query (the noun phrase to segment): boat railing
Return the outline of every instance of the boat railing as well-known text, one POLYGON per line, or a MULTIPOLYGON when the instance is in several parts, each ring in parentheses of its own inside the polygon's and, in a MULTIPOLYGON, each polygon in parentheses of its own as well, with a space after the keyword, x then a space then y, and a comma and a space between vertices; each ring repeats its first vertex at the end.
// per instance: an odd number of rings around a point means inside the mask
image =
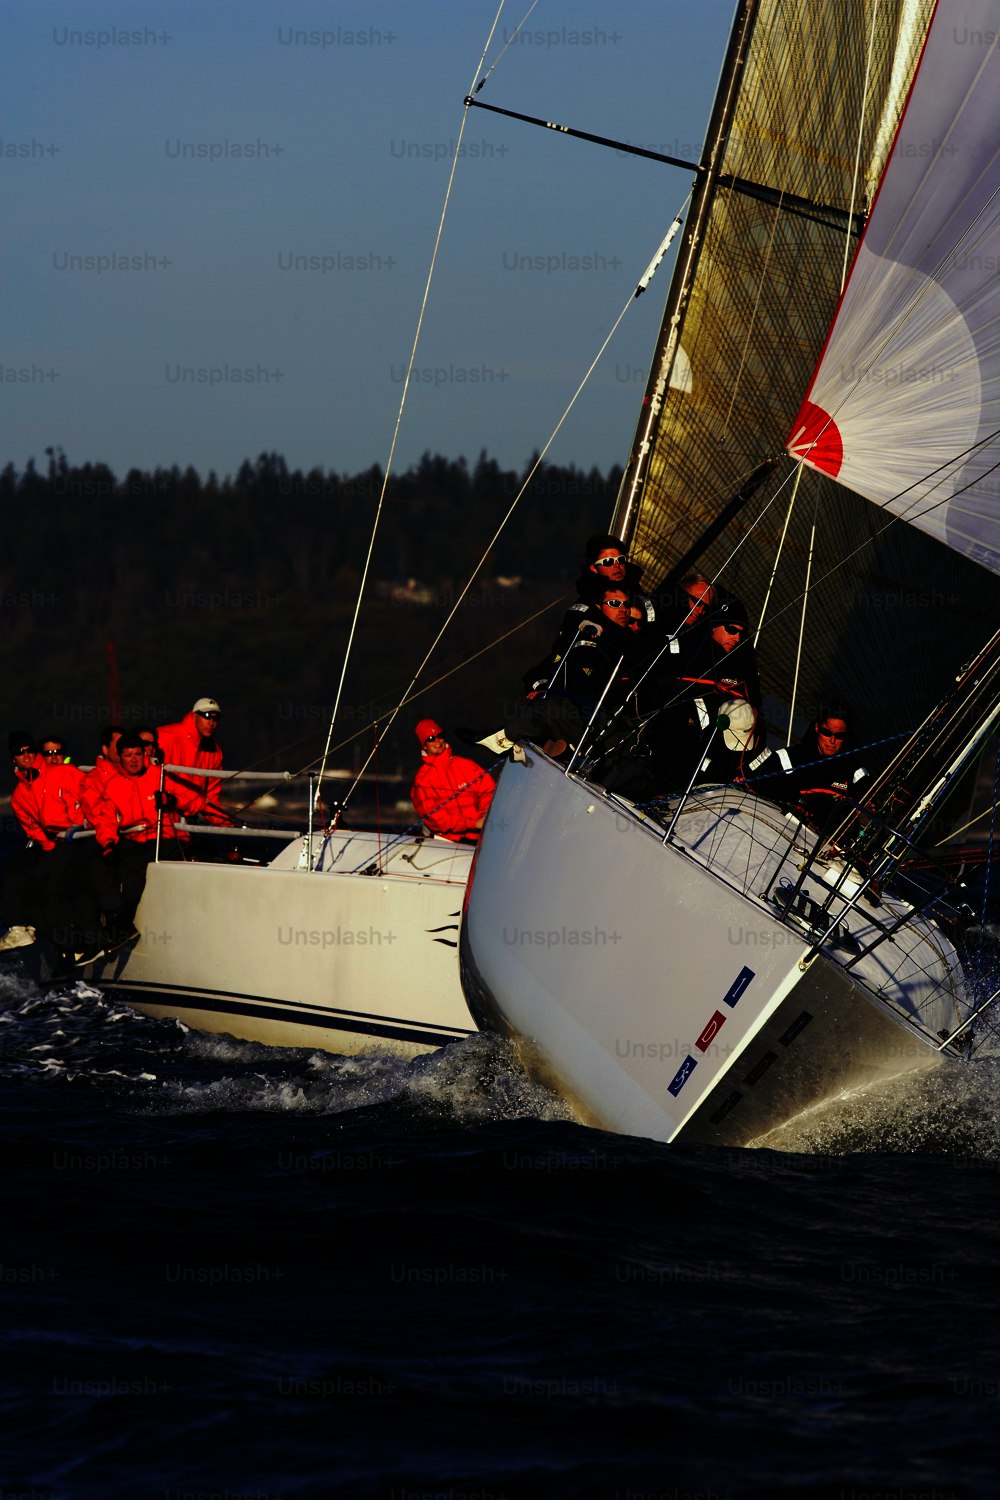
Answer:
MULTIPOLYGON (((880 853, 865 860, 864 869, 852 860, 852 848, 833 849, 829 834, 812 828, 799 815, 783 814, 779 806, 743 788, 738 808, 726 795, 738 791, 734 786, 692 786, 657 813, 663 844, 669 843, 742 895, 764 905, 773 921, 804 936, 809 944, 800 961, 806 966, 821 952, 888 1004, 892 1004, 881 986, 874 982, 865 961, 880 949, 883 973, 895 979, 920 967, 927 985, 926 997, 910 1012, 899 1011, 937 1046, 943 1035, 923 1024, 920 1015, 943 993, 954 995, 953 989, 922 967, 908 945, 886 962, 886 948, 915 917, 931 915, 951 926, 971 914, 961 899, 961 889, 942 860, 878 815, 848 798, 843 799, 878 837, 880 853), (749 801, 756 852, 735 870, 731 843, 721 825, 744 824, 749 801), (862 940, 848 930, 847 918, 861 907, 866 932, 862 940), (699 822, 697 837, 685 836, 684 818, 678 821, 678 805, 699 822), (905 866, 920 861, 919 880, 905 866), (720 794, 727 800, 724 809, 717 804, 720 794), (792 869, 781 883, 791 860, 792 869)), ((610 801, 649 826, 649 814, 606 792, 610 801)), ((967 1030, 963 1022, 955 1038, 967 1030)))
MULTIPOLYGON (((805 912, 807 930, 811 930, 812 943, 800 961, 805 967, 820 953, 857 978, 868 989, 890 1003, 861 967, 870 956, 895 940, 896 935, 917 917, 926 914, 951 922, 960 921, 967 911, 956 890, 956 881, 944 862, 880 815, 844 795, 841 800, 879 840, 878 852, 865 859, 865 868, 859 867, 852 844, 842 849, 832 846, 829 831, 816 832, 799 819, 801 831, 809 833, 812 846, 797 868, 797 879, 777 895, 771 894, 795 840, 790 840, 763 895, 771 899, 780 924, 801 927, 805 912), (846 920, 865 901, 864 923, 876 933, 867 943, 844 942, 846 920), (917 859, 931 878, 918 883, 905 868, 905 862, 917 859), (828 889, 822 901, 804 891, 810 876, 828 889), (888 881, 895 914, 877 915, 883 904, 882 891, 888 881)), ((884 966, 895 979, 913 960, 913 954, 902 950, 897 963, 884 966)), ((926 1004, 949 987, 939 980, 934 980, 926 1004)), ((966 1028, 963 1024, 948 1041, 956 1040, 966 1028)), ((919 1024, 920 1005, 909 1019, 919 1024)), ((928 1033, 936 1045, 940 1035, 928 1033)))
MULTIPOLYGON (((160 767, 160 792, 166 791, 166 776, 170 772, 187 779, 238 781, 253 783, 265 782, 276 788, 299 780, 306 782, 307 819, 305 827, 284 828, 228 823, 193 822, 183 817, 177 818, 172 825, 183 832, 196 834, 202 839, 279 840, 286 843, 299 838, 302 842, 301 868, 312 874, 322 867, 323 850, 329 840, 329 833, 315 817, 318 800, 319 778, 317 770, 283 771, 230 770, 163 763, 160 767)), ((160 861, 164 809, 158 811, 155 860, 160 861)), ((326 779, 357 780, 353 771, 326 771, 326 779)), ((380 780, 403 780, 407 778, 391 776, 380 780)), ((364 869, 367 860, 358 869, 364 869)))
MULTIPOLYGON (((161 803, 157 816, 155 860, 160 861, 164 811, 162 803, 167 773, 175 773, 187 779, 264 782, 274 785, 288 784, 296 780, 307 780, 308 828, 308 849, 312 850, 313 822, 316 799, 314 784, 317 778, 316 772, 311 770, 297 772, 277 771, 229 770, 222 768, 195 767, 162 761, 159 766, 161 803)), ((236 834, 247 836, 289 840, 302 836, 302 829, 283 830, 235 827, 231 824, 191 823, 185 819, 178 819, 174 826, 203 835, 232 838, 236 834)))

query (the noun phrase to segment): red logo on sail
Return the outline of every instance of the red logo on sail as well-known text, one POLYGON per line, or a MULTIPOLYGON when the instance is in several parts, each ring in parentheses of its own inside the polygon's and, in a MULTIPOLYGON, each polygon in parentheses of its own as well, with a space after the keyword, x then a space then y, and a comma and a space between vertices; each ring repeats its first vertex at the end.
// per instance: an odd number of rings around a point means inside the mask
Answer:
POLYGON ((792 433, 786 446, 789 453, 812 467, 835 477, 839 474, 843 459, 843 444, 836 422, 824 409, 807 400, 802 405, 793 425, 792 433))

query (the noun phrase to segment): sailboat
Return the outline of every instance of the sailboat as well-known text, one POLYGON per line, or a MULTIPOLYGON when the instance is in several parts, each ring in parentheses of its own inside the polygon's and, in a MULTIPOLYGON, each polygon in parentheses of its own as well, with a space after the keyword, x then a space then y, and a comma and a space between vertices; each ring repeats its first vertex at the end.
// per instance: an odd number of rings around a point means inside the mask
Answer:
POLYGON ((152 1017, 173 1017, 198 1030, 284 1047, 307 1047, 349 1055, 376 1049, 411 1058, 477 1031, 460 988, 456 958, 459 915, 473 850, 470 845, 412 833, 389 838, 374 831, 341 829, 288 834, 267 864, 163 861, 151 864, 135 920, 139 940, 90 964, 83 973, 109 995, 152 1017))
POLYGON ((968 1056, 990 1028, 996 994, 962 958, 963 895, 939 860, 946 796, 1000 725, 1000 280, 996 100, 1000 95, 997 0, 835 0, 750 0, 738 6, 633 448, 610 531, 624 538, 648 581, 678 576, 693 564, 737 593, 756 620, 765 712, 778 743, 793 736, 794 704, 846 696, 884 766, 863 806, 844 800, 841 825, 823 834, 745 785, 698 785, 696 764, 683 792, 643 807, 609 791, 589 770, 600 762, 583 740, 568 768, 526 743, 504 768, 471 872, 460 943, 463 986, 476 1020, 514 1036, 525 1065, 565 1095, 584 1123, 659 1140, 745 1145, 845 1092, 968 1056), (762 491, 745 479, 782 449, 786 455, 762 491))

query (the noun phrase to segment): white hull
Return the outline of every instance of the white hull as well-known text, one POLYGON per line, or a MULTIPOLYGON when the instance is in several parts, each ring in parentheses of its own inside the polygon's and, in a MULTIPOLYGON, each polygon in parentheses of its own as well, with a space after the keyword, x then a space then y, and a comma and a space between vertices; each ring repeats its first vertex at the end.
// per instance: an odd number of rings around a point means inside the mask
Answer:
POLYGON ((295 840, 268 866, 165 862, 151 866, 136 918, 141 940, 85 971, 104 990, 151 1016, 176 1016, 195 1028, 277 1045, 354 1053, 376 1046, 407 1055, 425 1052, 476 1031, 460 988, 456 953, 458 925, 472 848, 437 839, 395 841, 379 875, 365 873, 379 858, 375 834, 347 832, 332 836, 317 871, 298 867, 306 840, 295 840))
MULTIPOLYGON (((775 808, 734 787, 701 794, 689 801, 668 844, 663 829, 529 747, 525 762, 504 767, 474 865, 461 945, 463 985, 479 1024, 500 1026, 519 1039, 526 1064, 570 1098, 582 1119, 605 1128, 669 1142, 677 1137, 743 1145, 827 1097, 939 1061, 938 1033, 954 1029, 965 1015, 960 966, 949 942, 933 924, 915 917, 851 969, 843 966, 881 935, 874 923, 890 924, 909 909, 888 901, 847 911, 843 897, 833 901, 834 935, 812 957, 816 933, 785 923, 772 895, 786 877, 793 881, 814 840, 798 844, 797 827, 775 808)), ((818 876, 803 888, 819 903, 830 893, 818 876)))

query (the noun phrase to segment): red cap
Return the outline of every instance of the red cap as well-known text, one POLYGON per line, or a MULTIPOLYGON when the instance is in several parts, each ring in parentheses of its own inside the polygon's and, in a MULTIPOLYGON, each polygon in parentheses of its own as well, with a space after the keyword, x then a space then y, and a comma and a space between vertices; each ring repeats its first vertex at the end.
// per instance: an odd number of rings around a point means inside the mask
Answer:
POLYGON ((429 740, 437 735, 442 735, 443 731, 440 725, 432 719, 427 718, 418 722, 415 732, 421 747, 429 740))

